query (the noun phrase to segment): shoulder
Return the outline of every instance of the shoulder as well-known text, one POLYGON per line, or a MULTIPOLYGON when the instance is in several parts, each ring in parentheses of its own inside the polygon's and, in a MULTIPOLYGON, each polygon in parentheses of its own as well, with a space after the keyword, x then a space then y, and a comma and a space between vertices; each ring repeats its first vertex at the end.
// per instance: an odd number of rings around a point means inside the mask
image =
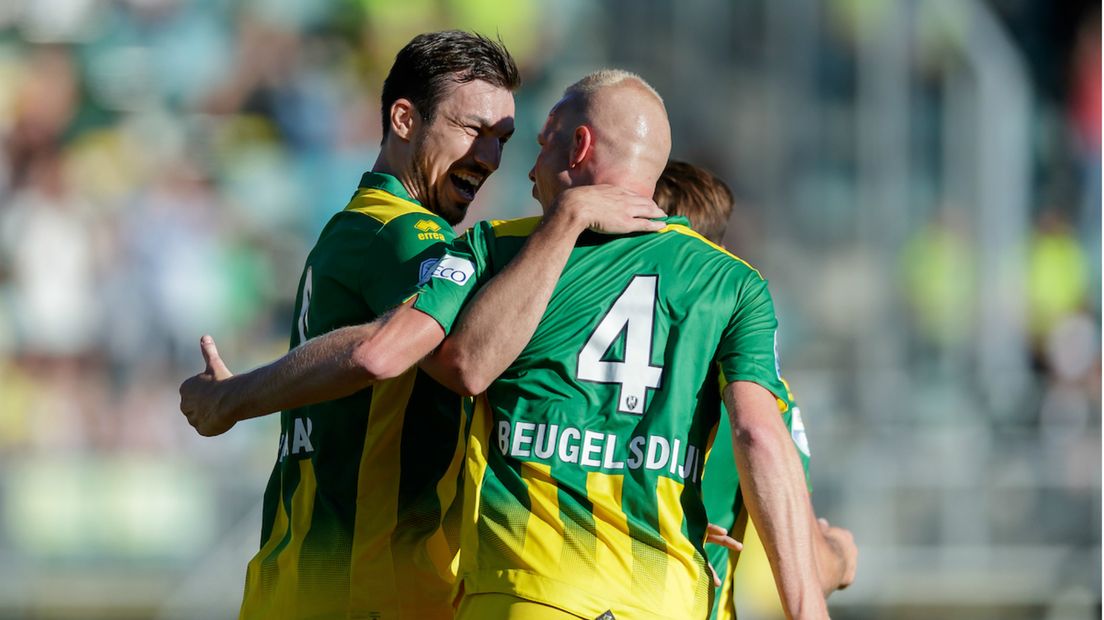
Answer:
POLYGON ((509 252, 511 248, 519 248, 540 223, 541 217, 535 216, 506 220, 487 220, 478 222, 465 232, 463 238, 471 249, 483 248, 487 252, 509 252))
POLYGON ((723 247, 714 243, 685 225, 679 224, 669 224, 656 234, 663 235, 669 235, 668 239, 676 240, 681 245, 688 246, 703 256, 715 259, 727 266, 739 275, 749 275, 760 281, 765 281, 765 279, 756 267, 723 247))
POLYGON ((341 218, 348 227, 363 229, 373 229, 379 234, 398 239, 409 238, 413 240, 425 242, 450 242, 454 235, 451 226, 439 216, 417 204, 381 190, 372 188, 359 188, 345 209, 335 219, 341 218))
POLYGON ((539 215, 528 217, 503 220, 491 220, 478 222, 471 230, 491 238, 500 239, 515 237, 527 237, 531 235, 542 219, 539 215))

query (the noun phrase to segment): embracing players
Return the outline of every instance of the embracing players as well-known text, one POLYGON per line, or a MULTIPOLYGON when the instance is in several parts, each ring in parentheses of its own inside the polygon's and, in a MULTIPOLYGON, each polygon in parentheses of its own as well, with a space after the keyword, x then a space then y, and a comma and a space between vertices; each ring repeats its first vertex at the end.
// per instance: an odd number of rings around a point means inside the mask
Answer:
MULTIPOLYGON (((303 401, 282 409, 278 456, 265 493, 260 549, 248 566, 241 618, 365 617, 392 618, 452 618, 452 591, 459 527, 456 493, 466 429, 460 396, 414 369, 336 400, 303 401)), ((291 335, 291 347, 337 328, 371 321, 407 298, 453 237, 451 225, 460 222, 479 187, 498 167, 504 145, 513 131, 513 91, 520 81, 513 60, 500 44, 463 31, 420 34, 399 52, 382 90, 383 141, 379 158, 362 179, 347 207, 331 219, 308 257, 300 280, 291 335)), ((577 234, 591 224, 622 231, 655 228, 651 221, 622 218, 627 227, 617 228, 619 215, 634 209, 645 218, 662 214, 649 202, 618 193, 608 208, 596 208, 610 189, 591 191, 585 203, 567 198, 533 239, 535 252, 568 252, 577 234)))
POLYGON ((702 546, 706 523, 700 497, 702 455, 718 428, 719 367, 750 514, 759 525, 789 614, 823 618, 825 609, 816 574, 815 527, 799 464, 776 408, 775 395, 783 392, 773 353, 775 322, 766 283, 752 267, 701 238, 675 219, 658 234, 584 237, 565 255, 533 243, 549 226, 570 188, 602 183, 650 196, 669 152, 669 128, 661 100, 638 76, 602 71, 571 86, 551 113, 541 135, 541 153, 530 176, 547 217, 477 227, 438 262, 426 265, 427 280, 416 298, 379 322, 336 330, 304 344, 273 365, 230 379, 208 343, 209 370, 182 385, 182 409, 202 432, 224 431, 236 420, 351 393, 375 381, 396 377, 440 342, 466 302, 479 290, 458 329, 473 327, 473 347, 453 333, 433 365, 447 383, 475 392, 498 373, 495 364, 509 365, 477 406, 468 443, 460 565, 462 617, 520 617, 536 608, 550 617, 704 617, 711 598, 702 546), (537 252, 548 264, 522 259, 537 252))

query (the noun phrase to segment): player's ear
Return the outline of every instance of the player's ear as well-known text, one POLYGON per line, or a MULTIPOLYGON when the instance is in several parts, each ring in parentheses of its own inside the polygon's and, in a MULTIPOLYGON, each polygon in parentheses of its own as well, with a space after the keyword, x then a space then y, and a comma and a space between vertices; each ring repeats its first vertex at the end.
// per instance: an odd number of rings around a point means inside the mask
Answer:
POLYGON ((420 120, 420 116, 410 99, 400 98, 391 104, 389 117, 391 133, 403 141, 409 141, 417 124, 420 120))
POLYGON ((569 168, 577 168, 592 155, 595 142, 595 137, 591 128, 585 125, 580 125, 574 130, 569 163, 569 168))

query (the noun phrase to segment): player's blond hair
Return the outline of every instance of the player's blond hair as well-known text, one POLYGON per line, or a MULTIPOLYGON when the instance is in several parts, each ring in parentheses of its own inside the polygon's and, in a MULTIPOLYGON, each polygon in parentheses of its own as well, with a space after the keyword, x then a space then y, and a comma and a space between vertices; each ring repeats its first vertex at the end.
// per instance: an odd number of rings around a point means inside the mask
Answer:
POLYGON ((654 88, 638 74, 620 69, 602 69, 589 74, 567 87, 562 97, 581 96, 585 98, 603 88, 613 86, 629 80, 635 81, 649 92, 662 104, 663 99, 654 88))

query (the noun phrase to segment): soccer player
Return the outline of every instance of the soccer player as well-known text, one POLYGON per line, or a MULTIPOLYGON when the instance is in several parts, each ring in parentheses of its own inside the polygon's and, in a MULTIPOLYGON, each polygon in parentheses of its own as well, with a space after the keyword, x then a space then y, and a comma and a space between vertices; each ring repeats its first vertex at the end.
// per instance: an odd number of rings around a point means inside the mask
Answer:
MULTIPOLYGON (((464 304, 505 307, 515 300, 492 285, 514 269, 542 225, 539 217, 477 225, 439 261, 458 277, 434 271, 417 296, 380 322, 337 330, 311 341, 271 365, 229 379, 206 372, 182 386, 182 409, 201 431, 313 399, 338 396, 398 373, 442 342, 445 333, 484 324, 482 347, 451 335, 438 352, 441 367, 457 370, 463 390, 486 393, 478 400, 467 449, 460 560, 461 618, 705 618, 713 595, 702 547, 707 527, 699 487, 704 453, 718 428, 721 394, 729 413, 750 514, 760 526, 788 614, 819 619, 827 615, 816 574, 815 524, 799 465, 773 396, 784 392, 773 353, 776 322, 765 281, 751 266, 701 238, 675 217, 658 234, 580 237, 542 314, 529 326, 529 314, 459 311, 464 304), (501 377, 470 361, 511 351, 509 339, 496 337, 496 330, 517 331, 521 322, 533 335, 501 377)), ((601 182, 650 196, 670 151, 669 125, 661 99, 638 76, 616 71, 595 73, 568 88, 540 133, 541 151, 531 172, 535 195, 546 211, 570 188, 601 182)))
MULTIPOLYGON (((739 480, 730 436, 721 434, 717 437, 710 452, 702 483, 702 493, 710 523, 723 527, 743 543, 743 550, 733 550, 714 544, 705 545, 708 558, 723 583, 710 619, 736 619, 735 595, 736 580, 754 577, 750 571, 763 570, 762 563, 749 568, 739 562, 742 557, 763 556, 762 546, 748 517, 739 488, 739 480)), ((707 170, 685 162, 670 160, 657 184, 653 198, 659 207, 669 214, 686 217, 693 229, 712 243, 722 245, 734 204, 732 192, 724 182, 707 170)), ((820 550, 818 554, 820 579, 826 595, 853 582, 857 553, 851 533, 845 529, 830 526, 821 518, 818 533, 814 535, 820 550)), ((811 457, 801 415, 788 384, 783 380, 786 392, 778 396, 779 411, 793 439, 807 477, 811 457)), ((771 606, 778 616, 782 613, 781 604, 776 598, 771 606)), ((770 575, 754 580, 759 583, 770 582, 770 575)))
MULTIPOLYGON (((423 373, 415 369, 337 400, 283 409, 278 457, 265 492, 260 550, 248 565, 241 618, 369 617, 374 618, 452 618, 453 563, 458 547, 458 506, 451 511, 461 467, 465 421, 458 396, 423 373)), ((292 347, 339 327, 372 321, 413 293, 419 280, 445 272, 437 260, 481 185, 498 166, 504 145, 513 131, 513 90, 519 85, 518 70, 505 47, 475 34, 451 31, 418 35, 399 52, 384 84, 382 96, 383 138, 380 155, 345 209, 332 217, 307 259, 299 285, 291 336, 292 347)), ((600 189, 581 202, 567 199, 540 235, 566 253, 607 190, 600 189)), ((549 252, 535 237, 534 251, 549 252)), ((615 202, 629 203, 619 191, 615 202)), ((636 230, 655 227, 646 221, 636 230)))

